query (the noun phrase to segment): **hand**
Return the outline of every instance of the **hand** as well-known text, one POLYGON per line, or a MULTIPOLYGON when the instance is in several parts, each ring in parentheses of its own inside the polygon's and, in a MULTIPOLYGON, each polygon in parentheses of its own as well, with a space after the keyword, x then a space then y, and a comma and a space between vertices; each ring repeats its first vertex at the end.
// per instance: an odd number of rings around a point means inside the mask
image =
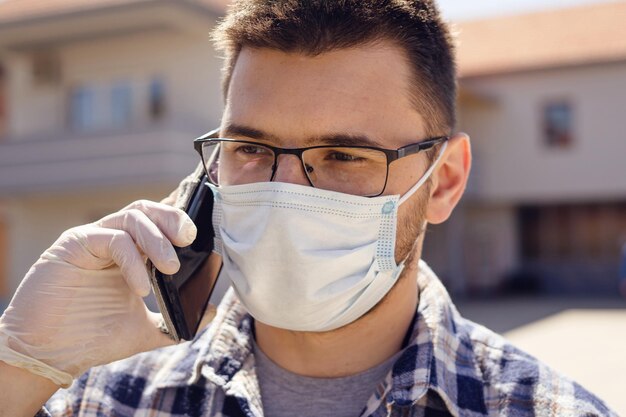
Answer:
POLYGON ((149 279, 144 260, 145 254, 161 272, 168 274, 174 274, 180 266, 172 245, 183 247, 192 243, 196 235, 195 225, 183 211, 163 204, 146 201, 138 201, 94 223, 69 229, 49 248, 31 268, 20 285, 9 306, 0 319, 0 335, 11 350, 44 363, 56 369, 76 377, 92 366, 108 363, 144 351, 174 343, 169 337, 157 329, 161 316, 148 310, 141 299, 150 293, 149 279))

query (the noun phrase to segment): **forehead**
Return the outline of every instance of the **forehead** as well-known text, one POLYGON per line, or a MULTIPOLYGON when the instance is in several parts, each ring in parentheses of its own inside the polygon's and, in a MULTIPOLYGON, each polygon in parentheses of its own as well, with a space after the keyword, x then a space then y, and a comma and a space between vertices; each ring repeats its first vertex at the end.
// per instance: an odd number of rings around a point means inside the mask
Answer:
POLYGON ((307 138, 337 133, 368 136, 390 147, 398 147, 420 138, 424 132, 421 116, 415 109, 410 99, 411 78, 408 64, 401 50, 390 44, 383 43, 330 51, 316 56, 265 49, 243 48, 238 58, 232 75, 223 122, 247 126, 267 132, 288 142, 287 146, 297 146, 307 138))

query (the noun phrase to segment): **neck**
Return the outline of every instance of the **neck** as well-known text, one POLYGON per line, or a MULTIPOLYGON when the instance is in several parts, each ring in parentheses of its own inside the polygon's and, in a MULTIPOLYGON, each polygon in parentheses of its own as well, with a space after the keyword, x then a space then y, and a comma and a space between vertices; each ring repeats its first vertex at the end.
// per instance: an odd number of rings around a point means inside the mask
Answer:
POLYGON ((273 361, 284 369, 297 374, 312 377, 329 378, 353 375, 364 371, 382 363, 402 349, 402 344, 416 310, 418 301, 418 294, 416 280, 416 267, 411 265, 380 303, 360 319, 342 328, 327 332, 299 332, 282 329, 255 322, 256 337, 259 348, 273 361))

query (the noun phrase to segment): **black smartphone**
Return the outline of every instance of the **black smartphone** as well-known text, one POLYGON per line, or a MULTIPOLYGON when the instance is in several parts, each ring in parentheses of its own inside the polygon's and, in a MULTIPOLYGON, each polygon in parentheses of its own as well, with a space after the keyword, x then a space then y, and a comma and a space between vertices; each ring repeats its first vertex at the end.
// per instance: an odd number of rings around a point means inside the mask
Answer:
POLYGON ((195 188, 185 210, 197 227, 197 238, 189 247, 174 247, 180 262, 181 267, 177 273, 172 275, 163 274, 150 262, 148 266, 151 278, 151 284, 156 297, 159 309, 162 314, 167 330, 174 340, 191 340, 195 336, 204 315, 221 269, 221 258, 216 253, 212 253, 214 242, 214 231, 212 223, 213 203, 213 194, 204 175, 198 183, 195 188))

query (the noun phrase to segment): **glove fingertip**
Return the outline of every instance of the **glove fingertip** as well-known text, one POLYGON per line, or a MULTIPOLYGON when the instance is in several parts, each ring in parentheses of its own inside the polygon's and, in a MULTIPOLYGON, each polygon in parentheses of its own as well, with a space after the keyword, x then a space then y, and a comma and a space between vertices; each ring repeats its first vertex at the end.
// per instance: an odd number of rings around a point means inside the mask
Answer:
POLYGON ((143 278, 143 277, 139 279, 138 278, 135 288, 134 292, 141 297, 146 297, 150 294, 151 288, 149 281, 147 277, 143 278))
POLYGON ((187 218, 181 224, 178 230, 177 235, 177 239, 183 246, 187 246, 191 244, 196 238, 197 232, 197 228, 195 224, 191 220, 187 218))
POLYGON ((142 268, 137 271, 133 271, 129 274, 124 274, 126 278, 127 283, 131 291, 142 298, 148 296, 151 290, 147 269, 142 268))

